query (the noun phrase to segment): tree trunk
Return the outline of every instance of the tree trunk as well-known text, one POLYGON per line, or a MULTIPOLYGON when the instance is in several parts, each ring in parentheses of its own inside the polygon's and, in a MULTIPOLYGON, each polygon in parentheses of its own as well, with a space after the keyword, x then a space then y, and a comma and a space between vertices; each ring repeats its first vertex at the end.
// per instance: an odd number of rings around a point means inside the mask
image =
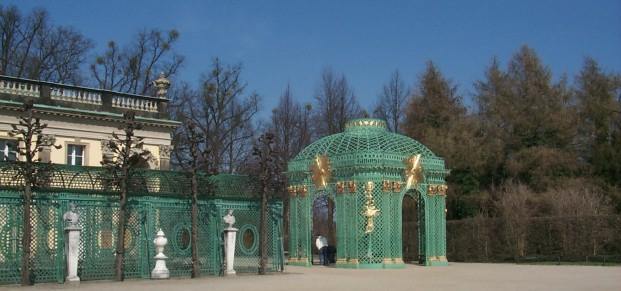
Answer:
POLYGON ((25 184, 23 196, 23 217, 22 248, 21 277, 21 285, 25 286, 28 285, 32 285, 31 276, 31 255, 32 235, 31 212, 32 195, 31 180, 29 177, 25 177, 25 184))
POLYGON ((192 194, 191 217, 191 239, 192 271, 191 278, 196 278, 200 276, 200 272, 198 256, 198 206, 198 197, 197 175, 196 170, 192 170, 191 188, 192 194))
POLYGON ((116 269, 115 277, 117 281, 124 281, 123 263, 124 259, 125 243, 126 219, 126 213, 127 191, 127 170, 124 170, 124 175, 121 182, 121 192, 119 204, 117 235, 116 253, 115 264, 115 271, 116 269))
POLYGON ((266 273, 267 261, 267 252, 268 248, 267 243, 267 210, 268 212, 267 205, 267 188, 264 184, 261 195, 260 218, 260 250, 259 273, 260 275, 264 275, 266 273))
POLYGON ((289 219, 290 213, 290 203, 288 195, 288 193, 285 189, 284 193, 287 195, 283 196, 283 222, 282 226, 283 238, 282 242, 284 242, 283 245, 284 251, 290 251, 289 248, 289 243, 285 243, 289 241, 289 227, 290 217, 289 219))

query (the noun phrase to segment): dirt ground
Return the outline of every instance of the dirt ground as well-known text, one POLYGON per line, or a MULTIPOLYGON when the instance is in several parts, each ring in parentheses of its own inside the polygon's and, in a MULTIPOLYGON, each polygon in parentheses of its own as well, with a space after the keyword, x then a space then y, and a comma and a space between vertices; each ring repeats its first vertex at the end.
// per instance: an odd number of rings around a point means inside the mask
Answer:
POLYGON ((83 282, 78 285, 44 284, 23 288, 16 286, 0 287, 0 289, 19 290, 146 290, 150 291, 167 290, 183 290, 254 291, 303 290, 316 291, 341 290, 378 290, 382 291, 415 290, 498 290, 506 291, 517 290, 582 290, 597 291, 612 290, 617 291, 621 290, 621 267, 573 266, 520 265, 510 264, 490 264, 452 263, 447 267, 425 267, 409 265, 405 269, 393 270, 363 270, 341 269, 317 266, 310 268, 286 266, 286 272, 264 276, 252 275, 241 275, 230 277, 208 277, 194 280, 188 279, 174 279, 158 281, 148 280, 130 280, 123 282, 105 282, 99 281, 83 282))

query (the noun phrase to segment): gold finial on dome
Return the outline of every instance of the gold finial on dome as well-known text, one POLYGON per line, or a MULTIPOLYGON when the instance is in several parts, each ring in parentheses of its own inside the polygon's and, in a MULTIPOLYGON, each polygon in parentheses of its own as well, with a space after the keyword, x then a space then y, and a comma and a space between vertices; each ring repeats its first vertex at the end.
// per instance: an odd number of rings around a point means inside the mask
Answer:
POLYGON ((346 123, 346 129, 361 128, 376 128, 385 129, 387 128, 386 123, 385 121, 378 119, 366 118, 363 118, 359 119, 353 119, 346 123))

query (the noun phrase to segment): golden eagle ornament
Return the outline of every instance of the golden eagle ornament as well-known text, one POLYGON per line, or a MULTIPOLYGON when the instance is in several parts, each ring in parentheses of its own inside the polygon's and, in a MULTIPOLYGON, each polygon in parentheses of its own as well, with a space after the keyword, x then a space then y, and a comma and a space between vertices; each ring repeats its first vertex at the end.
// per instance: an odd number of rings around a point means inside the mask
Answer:
POLYGON ((419 153, 405 160, 405 164, 406 166, 405 170, 406 182, 406 189, 409 189, 414 186, 418 184, 423 181, 422 164, 422 157, 419 153))
POLYGON ((327 185, 330 178, 330 164, 327 155, 317 155, 313 161, 311 165, 311 169, 312 177, 313 182, 317 188, 325 188, 327 185))

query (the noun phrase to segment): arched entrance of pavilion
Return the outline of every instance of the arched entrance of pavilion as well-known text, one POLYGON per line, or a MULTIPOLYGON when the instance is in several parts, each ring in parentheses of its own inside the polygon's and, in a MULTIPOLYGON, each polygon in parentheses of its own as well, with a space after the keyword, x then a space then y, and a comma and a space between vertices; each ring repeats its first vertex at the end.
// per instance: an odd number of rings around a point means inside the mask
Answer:
POLYGON ((424 262, 424 224, 424 199, 420 195, 420 193, 414 190, 410 190, 404 194, 401 203, 401 222, 402 258, 404 263, 423 264, 424 262))
POLYGON ((312 265, 316 265, 320 264, 319 254, 319 250, 316 248, 315 243, 316 238, 320 235, 326 237, 328 244, 328 258, 330 259, 330 263, 333 263, 336 256, 336 244, 337 240, 336 235, 336 206, 333 198, 328 195, 322 190, 314 199, 312 209, 311 243, 310 243, 312 251, 313 257, 311 261, 312 265))

